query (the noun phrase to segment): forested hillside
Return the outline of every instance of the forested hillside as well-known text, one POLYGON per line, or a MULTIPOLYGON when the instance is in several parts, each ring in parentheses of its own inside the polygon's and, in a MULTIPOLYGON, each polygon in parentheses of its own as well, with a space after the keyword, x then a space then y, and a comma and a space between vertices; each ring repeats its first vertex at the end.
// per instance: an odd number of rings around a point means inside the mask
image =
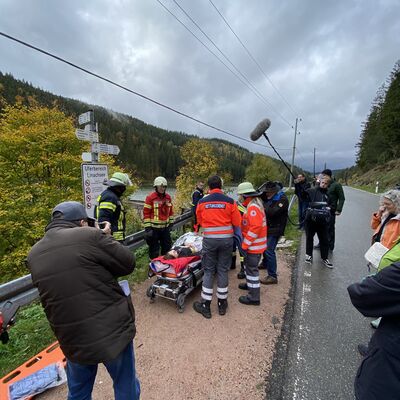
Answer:
POLYGON ((359 150, 357 156, 357 166, 363 173, 378 165, 400 158, 400 59, 395 65, 386 82, 378 89, 377 94, 373 102, 367 119, 362 125, 362 130, 360 140, 358 144, 359 150))
MULTIPOLYGON (((0 95, 9 104, 13 104, 17 101, 27 105, 34 103, 49 107, 56 106, 67 115, 75 117, 89 109, 94 109, 96 121, 99 123, 100 141, 104 143, 115 144, 119 146, 121 150, 117 160, 127 168, 136 171, 142 180, 150 180, 159 175, 164 175, 168 179, 175 179, 182 164, 179 148, 194 136, 179 132, 165 130, 151 125, 133 117, 108 110, 102 107, 86 104, 80 101, 55 95, 51 93, 34 87, 29 83, 16 79, 10 74, 4 74, 0 72, 0 95)), ((224 140, 212 139, 210 141, 214 148, 219 161, 220 168, 231 176, 234 182, 239 182, 244 178, 246 169, 252 161, 253 154, 240 146, 230 143, 224 140)))
POLYGON ((370 190, 375 190, 376 182, 379 182, 378 186, 380 191, 392 188, 400 183, 400 74, 400 60, 398 60, 385 83, 382 84, 373 100, 370 111, 365 122, 362 123, 362 130, 358 144, 357 161, 355 166, 342 170, 336 174, 337 178, 347 184, 364 187, 370 190))

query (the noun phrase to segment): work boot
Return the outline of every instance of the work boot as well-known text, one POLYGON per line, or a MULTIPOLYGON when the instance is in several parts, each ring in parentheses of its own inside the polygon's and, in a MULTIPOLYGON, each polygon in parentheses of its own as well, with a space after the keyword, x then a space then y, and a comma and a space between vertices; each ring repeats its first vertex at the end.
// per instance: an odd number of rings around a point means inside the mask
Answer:
POLYGON ((242 260, 240 263, 241 266, 240 271, 237 275, 237 278, 240 279, 244 279, 246 277, 245 272, 244 263, 242 260))
POLYGON ((230 269, 236 269, 236 264, 237 256, 236 254, 232 256, 231 266, 230 269))
POLYGON ((239 298, 239 302, 245 305, 253 305, 258 306, 260 305, 260 301, 251 300, 248 296, 240 296, 239 298))
POLYGON ((237 278, 240 279, 245 279, 246 276, 244 271, 241 270, 237 275, 237 278))
POLYGON ((218 307, 219 315, 223 316, 224 315, 226 314, 226 311, 228 307, 228 304, 227 299, 218 299, 218 307))
POLYGON ((278 283, 278 279, 275 277, 269 276, 269 275, 263 278, 260 278, 260 283, 267 285, 273 284, 277 284, 278 283))
POLYGON ((210 319, 211 317, 211 312, 210 307, 211 301, 205 300, 204 300, 200 302, 197 301, 193 303, 193 307, 195 311, 203 315, 204 318, 210 319))
POLYGON ((239 289, 244 290, 248 290, 248 286, 247 283, 240 283, 238 286, 239 289))

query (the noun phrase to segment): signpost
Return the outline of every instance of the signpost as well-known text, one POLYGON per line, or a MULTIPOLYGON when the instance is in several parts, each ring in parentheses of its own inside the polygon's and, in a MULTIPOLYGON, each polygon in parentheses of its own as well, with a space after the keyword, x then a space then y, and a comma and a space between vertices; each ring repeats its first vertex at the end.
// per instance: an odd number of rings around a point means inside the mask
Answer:
POLYGON ((88 216, 95 219, 94 212, 94 208, 97 203, 97 197, 107 188, 104 184, 108 179, 108 168, 107 164, 82 163, 81 166, 82 178, 82 182, 84 198, 84 205, 88 216))
POLYGON ((115 145, 104 144, 100 143, 92 143, 92 152, 99 153, 107 154, 118 155, 120 151, 119 147, 115 145))
POLYGON ((84 129, 76 129, 75 132, 76 137, 80 140, 88 141, 93 142, 98 142, 99 140, 98 132, 88 130, 84 129))
POLYGON ((82 153, 82 160, 85 162, 81 164, 82 184, 85 209, 89 217, 95 218, 94 213, 94 209, 97 202, 97 197, 107 188, 104 184, 108 179, 108 168, 107 164, 99 164, 99 153, 117 155, 120 151, 119 146, 99 143, 99 135, 97 131, 97 125, 94 120, 94 113, 92 109, 87 112, 79 115, 78 120, 79 125, 84 125, 83 129, 76 129, 75 134, 78 139, 91 142, 91 152, 86 152, 82 153))
POLYGON ((78 121, 79 125, 83 125, 89 123, 94 119, 93 116, 93 112, 94 111, 90 110, 89 111, 80 115, 79 114, 78 121))

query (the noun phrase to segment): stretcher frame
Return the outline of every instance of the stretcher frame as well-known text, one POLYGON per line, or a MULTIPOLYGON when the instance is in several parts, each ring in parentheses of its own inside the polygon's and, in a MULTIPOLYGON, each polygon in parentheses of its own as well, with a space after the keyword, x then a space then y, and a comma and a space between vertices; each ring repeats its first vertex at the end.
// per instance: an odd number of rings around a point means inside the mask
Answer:
POLYGON ((181 277, 171 277, 163 275, 163 273, 156 274, 157 278, 149 287, 146 293, 152 303, 154 302, 156 297, 161 297, 175 302, 178 312, 183 313, 185 306, 185 299, 192 291, 202 283, 203 279, 204 271, 201 266, 201 259, 192 263, 192 265, 188 267, 188 273, 181 277))

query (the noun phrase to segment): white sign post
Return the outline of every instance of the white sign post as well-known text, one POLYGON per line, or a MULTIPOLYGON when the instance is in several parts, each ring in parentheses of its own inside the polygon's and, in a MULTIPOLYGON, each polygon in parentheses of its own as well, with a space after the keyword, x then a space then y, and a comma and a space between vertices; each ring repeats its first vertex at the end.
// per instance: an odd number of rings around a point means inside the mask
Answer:
POLYGON ((81 164, 82 180, 82 185, 84 196, 84 205, 88 216, 95 219, 94 212, 94 208, 97 203, 97 197, 107 188, 104 184, 108 179, 108 164, 92 164, 85 163, 81 164))
POLYGON ((80 115, 79 114, 78 121, 79 125, 81 125, 86 124, 91 122, 93 118, 93 111, 89 111, 80 115))
POLYGON ((107 154, 118 155, 120 151, 119 147, 115 145, 111 145, 107 144, 93 142, 92 145, 92 152, 99 153, 107 154))
POLYGON ((98 132, 91 131, 86 129, 76 129, 75 132, 76 137, 80 140, 88 141, 93 142, 98 142, 99 139, 98 132))
POLYGON ((78 118, 79 125, 86 125, 81 129, 76 129, 75 134, 78 139, 91 142, 91 153, 86 152, 82 153, 82 158, 84 162, 81 166, 82 184, 84 200, 84 205, 88 216, 95 219, 94 209, 97 204, 97 197, 107 188, 104 184, 108 179, 108 165, 98 163, 99 159, 99 153, 117 155, 120 151, 119 146, 99 143, 99 138, 97 124, 94 120, 94 113, 92 110, 82 114, 78 118))

